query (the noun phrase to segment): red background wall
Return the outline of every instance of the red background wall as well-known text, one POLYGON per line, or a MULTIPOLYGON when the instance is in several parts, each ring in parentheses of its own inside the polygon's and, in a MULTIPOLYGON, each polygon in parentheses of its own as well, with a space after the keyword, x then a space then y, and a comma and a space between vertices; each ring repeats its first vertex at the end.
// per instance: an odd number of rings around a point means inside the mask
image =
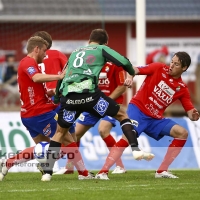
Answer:
MULTIPOLYGON (((54 40, 71 40, 69 39, 78 40, 88 40, 91 30, 95 28, 101 28, 103 24, 99 23, 51 23, 0 23, 0 49, 9 50, 15 50, 17 51, 16 55, 18 60, 22 59, 25 56, 22 52, 22 42, 28 39, 34 31, 43 30, 49 32, 54 40)), ((148 22, 146 29, 146 36, 149 37, 199 37, 200 33, 199 22, 148 22)), ((105 28, 109 35, 109 46, 122 54, 126 56, 127 55, 126 48, 126 23, 105 23, 105 28)), ((136 24, 132 22, 132 37, 135 38, 136 36, 136 24)))

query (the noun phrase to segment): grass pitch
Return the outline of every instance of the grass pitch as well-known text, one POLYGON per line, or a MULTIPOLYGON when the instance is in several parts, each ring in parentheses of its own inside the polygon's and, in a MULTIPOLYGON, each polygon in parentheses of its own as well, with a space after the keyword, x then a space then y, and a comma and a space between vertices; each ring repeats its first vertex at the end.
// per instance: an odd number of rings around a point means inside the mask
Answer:
POLYGON ((154 171, 140 171, 137 170, 133 171, 129 171, 125 174, 113 175, 109 173, 110 180, 77 180, 78 173, 67 175, 61 175, 53 176, 51 182, 41 182, 41 173, 9 173, 4 180, 5 181, 0 182, 0 199, 4 199, 21 200, 25 199, 34 200, 46 199, 51 200, 63 199, 72 200, 98 200, 102 199, 115 200, 156 200, 200 200, 200 170, 172 171, 175 175, 179 176, 179 179, 154 179, 154 171))

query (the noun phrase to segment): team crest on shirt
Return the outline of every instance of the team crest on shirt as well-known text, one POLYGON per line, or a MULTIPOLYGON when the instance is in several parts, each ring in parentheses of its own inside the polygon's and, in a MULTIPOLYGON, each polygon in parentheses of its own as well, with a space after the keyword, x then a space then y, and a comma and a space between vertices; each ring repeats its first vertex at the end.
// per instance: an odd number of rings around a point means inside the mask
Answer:
POLYGON ((63 112, 63 118, 66 122, 73 123, 75 119, 75 116, 76 112, 74 111, 68 111, 64 109, 63 112))
POLYGON ((109 104, 106 100, 101 97, 100 98, 95 106, 93 107, 95 111, 96 110, 102 117, 104 115, 109 105, 109 104))
POLYGON ((106 72, 109 72, 110 69, 109 66, 106 66, 105 69, 106 72))
POLYGON ((36 72, 35 68, 31 66, 31 68, 30 66, 27 70, 29 74, 30 75, 34 74, 36 72))

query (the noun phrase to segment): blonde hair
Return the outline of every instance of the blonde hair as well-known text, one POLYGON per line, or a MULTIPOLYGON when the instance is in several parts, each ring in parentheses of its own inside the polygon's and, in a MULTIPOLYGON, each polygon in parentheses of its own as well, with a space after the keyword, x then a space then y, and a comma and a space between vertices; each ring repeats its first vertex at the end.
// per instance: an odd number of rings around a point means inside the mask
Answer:
POLYGON ((47 41, 42 38, 38 36, 33 36, 35 37, 30 37, 27 43, 27 49, 26 47, 28 54, 29 52, 30 54, 37 45, 40 49, 44 46, 42 45, 46 45, 47 48, 49 45, 47 41))

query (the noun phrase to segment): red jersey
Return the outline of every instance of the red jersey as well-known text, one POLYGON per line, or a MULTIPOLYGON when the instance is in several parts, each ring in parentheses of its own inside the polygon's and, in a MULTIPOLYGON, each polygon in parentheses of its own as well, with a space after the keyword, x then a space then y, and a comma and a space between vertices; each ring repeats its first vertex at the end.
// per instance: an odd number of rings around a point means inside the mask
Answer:
MULTIPOLYGON (((125 78, 125 73, 122 67, 118 67, 112 63, 108 62, 107 62, 102 69, 99 77, 99 81, 98 86, 102 92, 106 94, 106 96, 108 96, 115 90, 117 86, 120 86, 124 84, 125 78)), ((118 104, 122 104, 123 102, 123 95, 121 95, 116 99, 115 100, 118 104)))
POLYGON ((36 116, 50 111, 56 108, 57 107, 47 95, 46 93, 46 89, 44 88, 43 83, 36 83, 32 81, 32 77, 37 73, 41 73, 38 68, 38 65, 34 59, 27 56, 20 61, 18 68, 18 80, 20 96, 21 104, 21 117, 25 117, 24 118, 36 116))
MULTIPOLYGON (((67 58, 64 54, 56 50, 47 50, 46 52, 46 56, 43 61, 44 62, 39 64, 39 69, 40 69, 42 73, 49 74, 61 74, 62 71, 64 67, 67 62, 68 59, 67 58)), ((57 84, 57 81, 53 81, 49 82, 46 82, 45 84, 48 90, 49 89, 55 89, 57 84)))
POLYGON ((147 75, 143 83, 140 88, 137 92, 133 97, 130 102, 138 106, 141 111, 145 114, 151 117, 161 119, 159 118, 163 118, 163 113, 167 107, 178 99, 180 100, 186 112, 194 108, 191 101, 190 96, 188 89, 186 85, 182 80, 182 78, 175 79, 168 74, 169 66, 161 63, 153 63, 143 67, 138 67, 139 71, 139 74, 143 75, 147 75))

